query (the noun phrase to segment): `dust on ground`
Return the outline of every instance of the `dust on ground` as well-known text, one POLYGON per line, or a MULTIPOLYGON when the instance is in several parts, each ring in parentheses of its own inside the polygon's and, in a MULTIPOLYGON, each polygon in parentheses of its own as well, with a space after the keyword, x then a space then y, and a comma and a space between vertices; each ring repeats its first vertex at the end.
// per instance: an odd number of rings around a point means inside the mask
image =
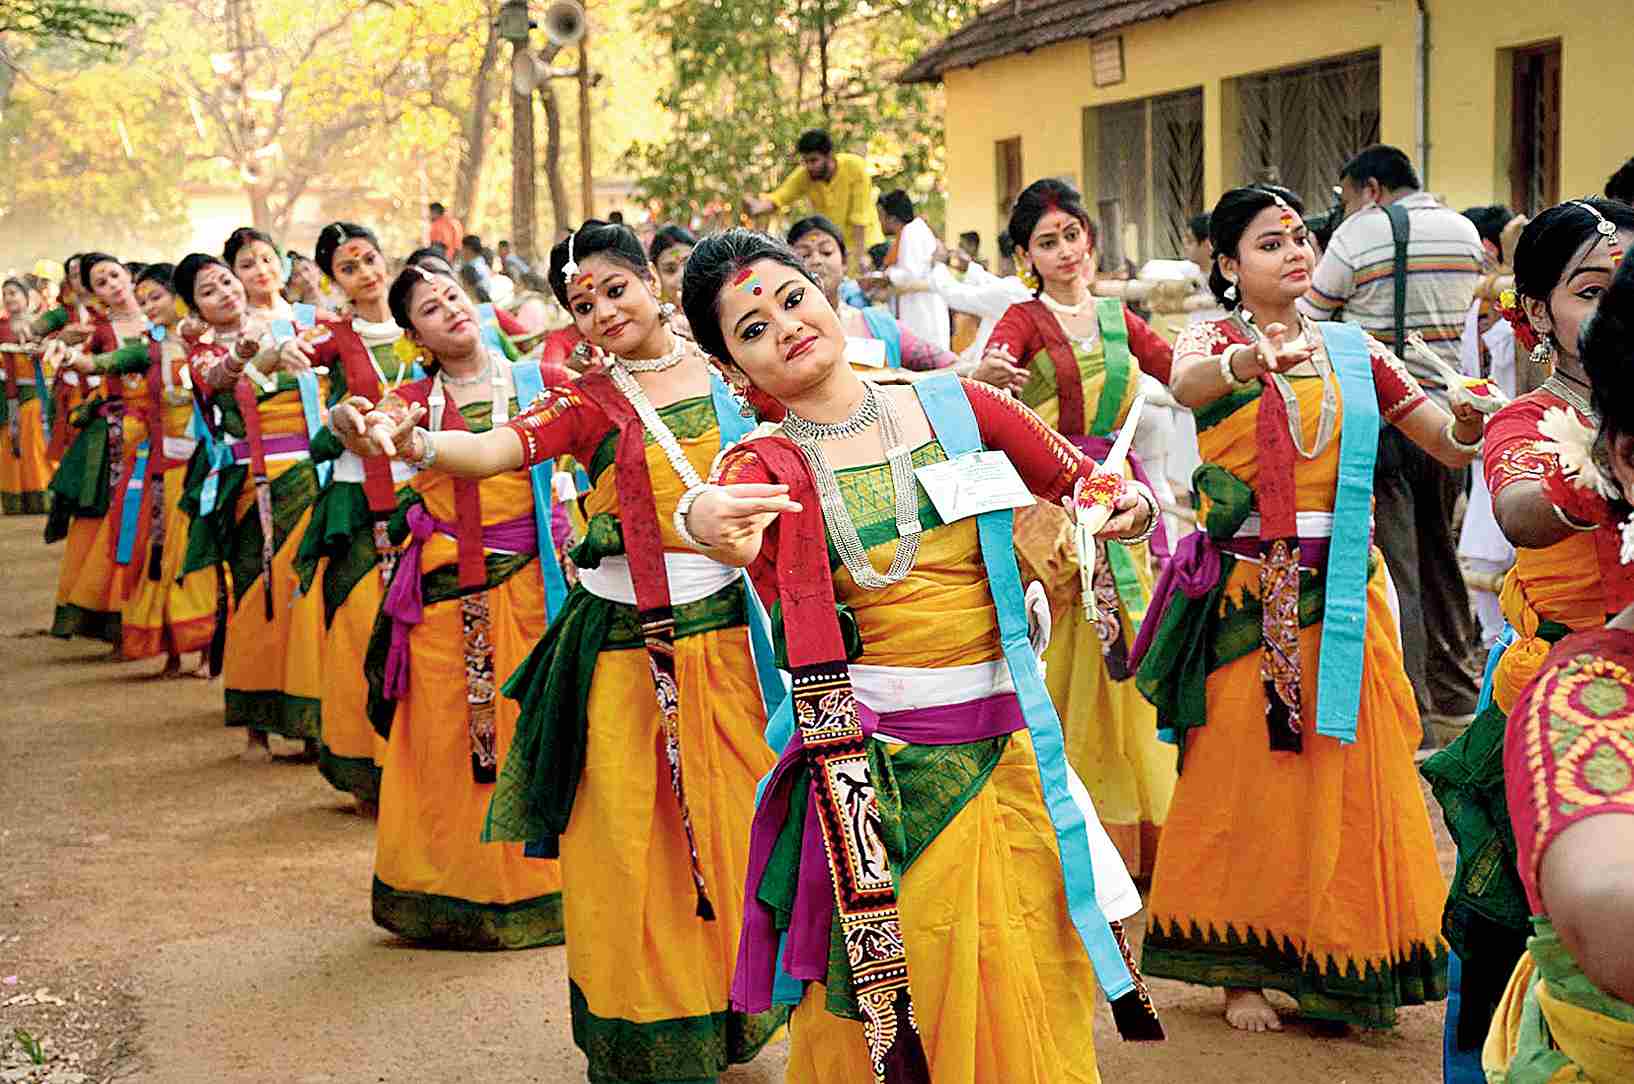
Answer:
MULTIPOLYGON (((222 727, 220 685, 193 679, 156 680, 158 661, 110 662, 105 645, 40 636, 50 619, 61 548, 43 546, 39 517, 3 517, 0 528, 0 1084, 267 1082, 295 1084, 480 1081, 495 1084, 584 1081, 584 1062, 572 1044, 563 948, 507 953, 466 953, 415 948, 374 927, 369 916, 374 831, 307 763, 241 764, 242 733, 222 727)), ((1395 1031, 1326 1038, 1291 1020, 1281 1035, 1246 1035, 1226 1027, 1218 992, 1158 980, 1152 990, 1170 1037, 1162 1046, 1119 1043, 1104 1008, 1098 1025, 1101 1074, 1111 1084, 1322 1081, 1326 1084, 1432 1084, 1440 1080, 1441 1005, 1404 1009, 1395 1031)), ((784 1076, 781 1043, 723 1077, 723 1084, 773 1084, 784 1076)), ((1444 867, 1452 853, 1436 816, 1444 867)))

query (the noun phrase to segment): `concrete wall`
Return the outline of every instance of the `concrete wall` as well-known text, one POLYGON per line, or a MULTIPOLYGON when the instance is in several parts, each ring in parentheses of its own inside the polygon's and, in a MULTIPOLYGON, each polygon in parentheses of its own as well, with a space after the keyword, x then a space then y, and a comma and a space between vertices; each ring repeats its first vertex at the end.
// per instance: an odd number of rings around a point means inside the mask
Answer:
MULTIPOLYGON (((1089 40, 1074 41, 945 73, 948 235, 972 228, 991 238, 1000 227, 994 142, 1020 136, 1024 177, 1070 176, 1094 206, 1094 126, 1085 122, 1085 108, 1198 87, 1203 88, 1205 205, 1241 180, 1234 78, 1377 48, 1381 59, 1381 138, 1419 159, 1419 111, 1416 98, 1417 6, 1413 0, 1223 0, 1172 17, 1123 29, 1126 81, 1110 88, 1092 86, 1089 40)), ((1502 0, 1426 0, 1430 41, 1428 187, 1456 207, 1508 200, 1509 62, 1505 50, 1553 39, 1562 41, 1561 197, 1599 191, 1608 175, 1634 151, 1634 134, 1617 105, 1634 91, 1634 69, 1625 56, 1634 28, 1634 7, 1502 0)))

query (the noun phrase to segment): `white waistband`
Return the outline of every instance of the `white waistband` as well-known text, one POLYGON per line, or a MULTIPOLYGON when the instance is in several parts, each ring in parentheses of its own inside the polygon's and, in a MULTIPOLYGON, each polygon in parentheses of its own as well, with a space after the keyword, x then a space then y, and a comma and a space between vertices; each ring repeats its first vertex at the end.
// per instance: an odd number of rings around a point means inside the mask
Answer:
MULTIPOLYGON (((334 462, 333 481, 361 484, 364 480, 364 463, 362 457, 350 451, 344 451, 334 462)), ((395 458, 391 462, 391 476, 394 484, 400 484, 407 481, 417 473, 412 466, 395 458)))
POLYGON ((195 439, 187 437, 175 437, 166 435, 163 439, 163 446, 165 457, 172 460, 184 460, 190 458, 195 450, 197 443, 195 439))
POLYGON ((998 694, 1014 692, 1015 688, 1006 661, 1000 659, 989 662, 939 668, 927 668, 853 664, 849 667, 854 693, 859 701, 880 714, 967 702, 998 694))
MULTIPOLYGON (((741 570, 721 564, 701 554, 689 553, 664 553, 672 606, 693 602, 712 596, 741 576, 741 570)), ((607 600, 627 605, 636 605, 635 593, 628 558, 623 556, 603 557, 598 567, 578 569, 579 581, 590 593, 607 600)))
MULTIPOLYGON (((1329 512, 1297 512, 1296 517, 1296 529, 1299 537, 1313 539, 1331 537, 1333 532, 1333 514, 1329 512)), ((1233 537, 1259 539, 1261 526, 1261 516, 1257 513, 1250 513, 1233 537)))

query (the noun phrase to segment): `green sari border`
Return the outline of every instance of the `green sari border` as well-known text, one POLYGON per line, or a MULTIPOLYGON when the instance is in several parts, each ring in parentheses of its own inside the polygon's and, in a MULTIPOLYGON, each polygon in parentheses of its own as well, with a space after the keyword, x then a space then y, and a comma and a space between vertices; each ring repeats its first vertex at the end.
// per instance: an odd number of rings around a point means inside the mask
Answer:
POLYGON ((122 641, 122 616, 120 612, 94 611, 71 604, 58 604, 55 609, 51 635, 61 639, 81 637, 119 645, 122 641))
POLYGON ((351 794, 361 801, 378 804, 380 787, 381 769, 370 757, 339 757, 325 744, 320 744, 317 763, 320 775, 338 791, 351 794))
POLYGON ((376 925, 404 939, 419 943, 471 951, 517 950, 565 944, 561 892, 509 903, 479 903, 449 896, 395 889, 376 876, 372 883, 372 917, 376 925))
POLYGON ((318 739, 321 731, 321 703, 318 699, 291 695, 275 690, 246 691, 227 688, 225 692, 225 725, 229 727, 245 727, 294 740, 318 739))
POLYGON ((720 1074, 733 1065, 753 1061, 787 1021, 788 1007, 777 1007, 765 1013, 750 1015, 725 1010, 704 1015, 643 1023, 593 1015, 579 985, 569 979, 570 1005, 574 1042, 588 1059, 588 1080, 593 1084, 715 1084, 720 1074))

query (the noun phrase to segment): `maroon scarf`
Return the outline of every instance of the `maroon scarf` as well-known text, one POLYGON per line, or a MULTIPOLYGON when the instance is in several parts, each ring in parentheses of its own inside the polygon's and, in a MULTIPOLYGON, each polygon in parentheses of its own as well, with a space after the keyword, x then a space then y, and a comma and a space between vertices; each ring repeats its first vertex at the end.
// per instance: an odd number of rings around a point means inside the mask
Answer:
POLYGON ((1256 437, 1259 470, 1258 501, 1260 516, 1260 593, 1262 608, 1262 640, 1261 677, 1265 687, 1267 724, 1271 749, 1298 752, 1302 747, 1301 697, 1302 667, 1299 636, 1300 558, 1295 487, 1295 446, 1286 405, 1270 374, 1262 374, 1256 437))
MULTIPOLYGON (((1058 431, 1067 436, 1082 436, 1088 433, 1088 418, 1082 377, 1076 356, 1057 320, 1041 301, 1035 300, 1014 306, 1015 310, 1026 316, 1055 369, 1059 410, 1058 431)), ((1029 364, 1029 358, 1019 358, 1016 362, 1024 368, 1029 364)))
MULTIPOLYGON (((334 340, 336 352, 342 364, 346 386, 351 394, 361 396, 373 403, 380 402, 383 390, 369 350, 349 321, 343 320, 328 325, 334 340)), ((376 516, 388 516, 396 510, 395 488, 389 460, 381 455, 363 458, 364 477, 363 486, 370 510, 376 516)))

